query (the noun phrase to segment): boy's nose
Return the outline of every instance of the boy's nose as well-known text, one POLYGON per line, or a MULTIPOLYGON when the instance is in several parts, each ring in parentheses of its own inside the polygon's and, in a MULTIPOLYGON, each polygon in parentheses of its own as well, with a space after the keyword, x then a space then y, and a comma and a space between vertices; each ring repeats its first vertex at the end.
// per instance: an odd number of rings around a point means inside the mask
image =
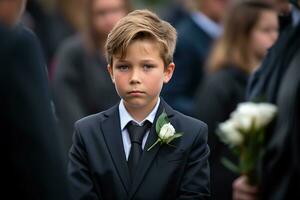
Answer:
POLYGON ((138 69, 133 69, 131 75, 130 83, 140 83, 140 74, 138 69))

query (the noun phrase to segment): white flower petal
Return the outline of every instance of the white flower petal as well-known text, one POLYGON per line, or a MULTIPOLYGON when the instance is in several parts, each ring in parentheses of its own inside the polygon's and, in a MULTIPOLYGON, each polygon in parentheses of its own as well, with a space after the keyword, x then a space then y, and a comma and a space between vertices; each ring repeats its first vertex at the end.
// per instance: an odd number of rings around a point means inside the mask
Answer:
POLYGON ((172 127, 171 123, 166 123, 168 124, 164 124, 161 129, 159 133, 159 137, 163 140, 165 140, 171 137, 175 134, 175 130, 173 126, 172 127))
POLYGON ((237 108, 233 113, 232 111, 231 117, 235 122, 237 126, 238 127, 246 131, 250 129, 253 122, 255 130, 262 128, 268 124, 272 120, 275 115, 277 111, 277 107, 273 105, 268 103, 257 103, 247 102, 245 103, 240 103, 237 108))
POLYGON ((235 122, 231 120, 227 120, 219 125, 219 128, 220 132, 218 132, 218 134, 220 138, 223 142, 232 146, 236 146, 241 144, 243 141, 243 136, 237 130, 235 124, 235 122))

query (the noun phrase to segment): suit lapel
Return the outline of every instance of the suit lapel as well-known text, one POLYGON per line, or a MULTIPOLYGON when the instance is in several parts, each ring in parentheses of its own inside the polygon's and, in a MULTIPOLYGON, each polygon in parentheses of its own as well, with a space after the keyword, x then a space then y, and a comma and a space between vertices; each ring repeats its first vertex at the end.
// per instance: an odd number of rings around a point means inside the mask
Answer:
POLYGON ((149 151, 146 150, 158 139, 157 134, 155 130, 155 127, 157 119, 161 113, 165 110, 167 114, 169 119, 174 115, 174 111, 171 107, 167 105, 165 101, 161 98, 161 101, 157 112, 155 118, 154 122, 152 126, 146 143, 144 149, 143 154, 139 163, 139 165, 135 176, 133 181, 131 191, 130 189, 129 200, 134 195, 142 181, 143 180, 146 173, 149 169, 160 148, 160 145, 158 144, 153 148, 149 151))
POLYGON ((107 118, 107 119, 103 121, 102 125, 103 129, 103 133, 106 141, 107 147, 108 148, 116 168, 121 179, 123 185, 128 194, 129 191, 130 181, 130 180, 128 168, 126 159, 122 140, 120 122, 118 106, 115 106, 109 110, 105 113, 104 114, 107 118))

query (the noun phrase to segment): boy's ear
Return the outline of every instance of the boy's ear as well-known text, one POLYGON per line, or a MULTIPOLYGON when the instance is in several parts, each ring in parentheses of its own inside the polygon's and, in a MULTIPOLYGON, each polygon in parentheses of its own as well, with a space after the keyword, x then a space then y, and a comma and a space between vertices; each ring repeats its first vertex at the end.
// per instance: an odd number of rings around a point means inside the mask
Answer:
POLYGON ((113 67, 109 64, 108 63, 107 68, 111 78, 112 82, 115 83, 113 73, 113 67))
POLYGON ((164 72, 164 83, 168 83, 170 79, 171 79, 175 68, 175 64, 173 62, 169 64, 166 68, 164 72))

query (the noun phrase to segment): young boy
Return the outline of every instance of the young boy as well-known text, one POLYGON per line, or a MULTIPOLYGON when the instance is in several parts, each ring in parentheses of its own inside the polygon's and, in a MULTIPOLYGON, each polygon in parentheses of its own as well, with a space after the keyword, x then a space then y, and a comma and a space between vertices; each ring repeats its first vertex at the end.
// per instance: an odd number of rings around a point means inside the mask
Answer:
POLYGON ((71 192, 74 199, 114 199, 118 200, 127 199, 209 199, 209 168, 208 161, 209 149, 207 143, 207 127, 203 122, 184 115, 172 109, 159 97, 163 84, 171 79, 175 66, 172 59, 176 41, 176 31, 170 24, 162 20, 152 12, 145 10, 135 10, 120 20, 108 36, 106 47, 109 73, 121 99, 119 104, 106 111, 82 119, 75 123, 75 131, 69 156, 70 158, 68 172, 71 183, 71 192), (144 130, 145 134, 141 134, 139 139, 133 138, 132 127, 137 129, 150 124, 151 128, 144 130), (169 144, 164 143, 176 132, 182 133, 181 137, 174 138, 169 144), (162 123, 162 117, 158 119, 165 112, 170 124, 162 123), (162 142, 152 146, 158 139, 162 142), (159 125, 164 125, 162 129, 159 125))

